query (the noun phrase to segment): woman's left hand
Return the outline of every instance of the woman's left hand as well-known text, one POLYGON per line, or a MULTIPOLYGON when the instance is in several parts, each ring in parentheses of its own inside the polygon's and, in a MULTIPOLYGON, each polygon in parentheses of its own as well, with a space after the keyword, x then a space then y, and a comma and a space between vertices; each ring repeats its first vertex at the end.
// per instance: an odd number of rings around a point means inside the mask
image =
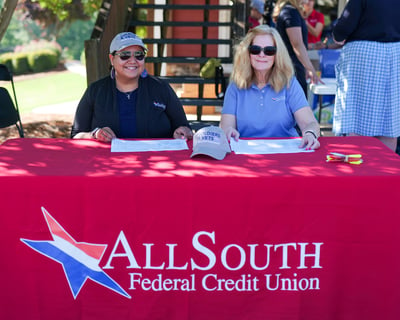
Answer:
POLYGON ((173 138, 176 139, 181 139, 190 140, 193 138, 193 134, 190 128, 189 128, 185 126, 180 126, 174 131, 173 138))
POLYGON ((320 144, 317 138, 311 132, 307 132, 303 135, 302 140, 302 141, 299 147, 300 148, 304 148, 307 150, 314 150, 319 148, 320 146, 320 144))

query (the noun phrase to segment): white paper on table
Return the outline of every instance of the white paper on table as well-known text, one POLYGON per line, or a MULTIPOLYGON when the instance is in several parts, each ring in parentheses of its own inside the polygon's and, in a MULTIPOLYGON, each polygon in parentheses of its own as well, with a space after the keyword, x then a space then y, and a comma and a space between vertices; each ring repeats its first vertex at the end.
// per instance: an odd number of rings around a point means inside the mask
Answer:
POLYGON ((312 152, 315 150, 307 150, 304 148, 298 148, 301 142, 301 138, 290 139, 271 139, 263 140, 265 139, 243 140, 239 139, 238 141, 231 139, 230 143, 232 151, 233 151, 237 154, 266 154, 289 153, 312 152))
POLYGON ((186 140, 182 139, 154 140, 123 140, 115 138, 111 143, 111 152, 136 152, 159 151, 171 151, 188 150, 188 146, 186 140))

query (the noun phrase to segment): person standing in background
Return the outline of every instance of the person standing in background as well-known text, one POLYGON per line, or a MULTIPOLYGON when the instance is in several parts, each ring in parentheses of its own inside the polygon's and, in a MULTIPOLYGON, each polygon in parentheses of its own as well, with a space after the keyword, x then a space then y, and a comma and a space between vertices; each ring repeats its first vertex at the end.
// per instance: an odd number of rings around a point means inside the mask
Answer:
POLYGON ((264 12, 264 8, 265 4, 263 0, 252 0, 250 6, 250 15, 248 19, 249 26, 249 30, 261 24, 262 22, 264 12))
POLYGON ((308 49, 313 50, 315 46, 315 44, 320 42, 322 33, 325 23, 324 15, 318 11, 314 8, 315 4, 315 0, 310 0, 306 3, 304 5, 306 24, 308 31, 308 49))
POLYGON ((359 135, 376 137, 392 150, 396 151, 397 139, 400 135, 400 7, 397 0, 349 0, 343 12, 333 30, 333 38, 336 44, 343 45, 336 69, 337 89, 334 112, 333 131, 336 135, 359 135))
POLYGON ((333 29, 337 22, 337 14, 336 10, 331 10, 329 14, 330 22, 330 24, 324 27, 321 37, 322 41, 328 45, 333 43, 333 40, 332 35, 333 29))
POLYGON ((309 58, 307 50, 307 42, 308 32, 305 21, 303 17, 303 4, 308 2, 308 0, 278 0, 274 8, 273 17, 276 27, 282 38, 287 48, 295 69, 295 74, 306 96, 308 87, 307 80, 308 79, 313 83, 317 83, 321 82, 309 58))

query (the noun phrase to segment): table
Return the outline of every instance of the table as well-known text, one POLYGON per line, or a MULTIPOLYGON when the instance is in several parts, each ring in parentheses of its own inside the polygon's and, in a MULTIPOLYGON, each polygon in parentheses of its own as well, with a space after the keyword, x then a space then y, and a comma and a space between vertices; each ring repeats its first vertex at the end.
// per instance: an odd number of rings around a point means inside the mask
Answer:
POLYGON ((302 319, 400 319, 400 285, 399 230, 400 158, 376 139, 365 137, 321 137, 321 149, 312 153, 264 155, 228 155, 222 162, 205 157, 190 158, 191 150, 175 152, 110 153, 110 145, 88 140, 50 139, 10 139, 0 146, 0 171, 2 210, 0 217, 1 278, 0 319, 302 319), (326 163, 325 158, 328 152, 361 153, 365 162, 360 166, 343 163, 326 163))
POLYGON ((319 104, 318 120, 320 123, 321 119, 321 114, 323 106, 323 102, 322 100, 324 95, 336 95, 336 79, 334 78, 321 78, 322 83, 324 84, 316 84, 310 83, 310 90, 313 94, 318 96, 319 104))

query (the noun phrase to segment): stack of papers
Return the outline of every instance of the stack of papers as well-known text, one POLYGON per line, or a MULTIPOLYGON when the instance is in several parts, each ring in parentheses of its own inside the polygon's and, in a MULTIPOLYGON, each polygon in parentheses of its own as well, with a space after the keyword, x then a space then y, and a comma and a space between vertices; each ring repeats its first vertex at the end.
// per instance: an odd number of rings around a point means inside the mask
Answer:
MULTIPOLYGON (((301 143, 301 138, 290 139, 265 139, 243 140, 239 139, 238 141, 231 139, 230 144, 231 150, 237 154, 266 154, 289 153, 312 152, 315 150, 307 150, 304 148, 298 148, 301 143)), ((138 152, 161 151, 170 151, 189 150, 186 140, 182 139, 169 139, 161 140, 163 139, 140 140, 123 140, 115 138, 111 143, 111 152, 138 152)))
POLYGON ((154 140, 123 140, 115 138, 111 143, 111 152, 137 152, 160 151, 169 151, 188 150, 188 146, 186 140, 182 139, 154 140))
POLYGON ((270 139, 266 140, 262 139, 247 140, 243 140, 239 139, 238 141, 231 139, 230 143, 232 151, 233 151, 237 154, 266 154, 289 153, 312 152, 315 150, 307 150, 304 148, 298 148, 301 143, 301 138, 295 138, 293 139, 270 139))

